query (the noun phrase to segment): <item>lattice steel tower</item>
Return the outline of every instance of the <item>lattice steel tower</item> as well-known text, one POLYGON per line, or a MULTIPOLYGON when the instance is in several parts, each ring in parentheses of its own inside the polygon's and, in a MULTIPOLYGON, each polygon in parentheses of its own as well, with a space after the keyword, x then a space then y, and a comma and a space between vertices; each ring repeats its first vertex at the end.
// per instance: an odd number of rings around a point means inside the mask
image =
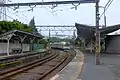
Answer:
MULTIPOLYGON (((0 20, 6 20, 7 19, 6 12, 6 7, 0 7, 0 20)), ((6 4, 6 0, 0 0, 0 4, 6 4)))

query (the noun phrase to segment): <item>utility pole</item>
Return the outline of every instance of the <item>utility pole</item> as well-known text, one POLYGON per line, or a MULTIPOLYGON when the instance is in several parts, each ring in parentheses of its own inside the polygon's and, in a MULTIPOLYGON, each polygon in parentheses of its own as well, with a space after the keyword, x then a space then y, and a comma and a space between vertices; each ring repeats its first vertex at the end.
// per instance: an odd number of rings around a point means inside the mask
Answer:
POLYGON ((99 24, 99 18, 100 20, 99 15, 99 0, 97 0, 96 5, 96 36, 95 34, 96 38, 96 43, 95 47, 96 45, 95 54, 95 59, 96 65, 100 65, 100 37, 99 24))

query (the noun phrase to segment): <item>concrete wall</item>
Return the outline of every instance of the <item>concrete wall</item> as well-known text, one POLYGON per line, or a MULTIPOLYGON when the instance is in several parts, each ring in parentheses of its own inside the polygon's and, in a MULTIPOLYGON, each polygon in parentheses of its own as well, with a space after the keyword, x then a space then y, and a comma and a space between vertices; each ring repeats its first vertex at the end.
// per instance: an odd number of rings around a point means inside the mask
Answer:
MULTIPOLYGON (((11 53, 12 51, 12 49, 17 48, 21 48, 21 45, 18 43, 12 44, 14 43, 10 43, 10 48, 9 49, 11 53)), ((7 44, 6 43, 6 45, 7 45, 7 44)))
POLYGON ((30 51, 30 44, 23 44, 23 51, 30 51))
MULTIPOLYGON (((7 43, 0 43, 0 53, 7 53, 7 43)), ((21 44, 17 43, 16 44, 10 43, 10 49, 9 49, 11 53, 12 49, 17 48, 21 48, 21 44)), ((23 51, 29 51, 30 49, 30 45, 28 44, 23 44, 23 51)))
POLYGON ((112 36, 114 37, 110 37, 108 41, 107 39, 106 49, 106 52, 111 53, 120 53, 120 36, 112 36))
POLYGON ((0 53, 7 53, 7 43, 0 43, 0 53))

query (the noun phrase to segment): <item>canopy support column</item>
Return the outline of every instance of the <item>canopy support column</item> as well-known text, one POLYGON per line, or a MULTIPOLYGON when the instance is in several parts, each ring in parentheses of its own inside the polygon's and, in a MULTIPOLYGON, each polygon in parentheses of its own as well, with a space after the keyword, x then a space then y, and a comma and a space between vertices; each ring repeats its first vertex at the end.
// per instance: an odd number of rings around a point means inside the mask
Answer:
POLYGON ((91 38, 91 53, 93 48, 92 40, 91 38))
POLYGON ((23 43, 25 39, 27 36, 26 34, 23 38, 21 37, 20 36, 21 42, 21 51, 22 49, 21 54, 23 54, 23 43))
POLYGON ((7 42, 7 56, 9 56, 9 45, 10 39, 8 39, 7 42))
POLYGON ((84 38, 83 43, 83 50, 85 53, 85 47, 86 49, 85 43, 86 45, 85 40, 84 38))
POLYGON ((30 40, 31 47, 33 50, 33 44, 32 46, 34 39, 35 41, 35 36, 34 38, 30 40))
POLYGON ((10 48, 9 43, 10 45, 10 39, 11 39, 13 35, 16 35, 14 34, 10 34, 12 35, 8 35, 7 38, 7 56, 11 55, 9 54, 10 52, 10 48))

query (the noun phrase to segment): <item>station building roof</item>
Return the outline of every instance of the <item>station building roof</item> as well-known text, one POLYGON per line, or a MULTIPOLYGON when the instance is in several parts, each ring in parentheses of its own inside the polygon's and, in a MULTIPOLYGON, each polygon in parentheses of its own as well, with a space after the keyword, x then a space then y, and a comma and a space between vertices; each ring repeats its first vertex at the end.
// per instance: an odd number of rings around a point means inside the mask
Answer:
POLYGON ((38 34, 38 35, 26 32, 25 32, 18 30, 14 30, 10 31, 1 35, 0 36, 0 41, 3 40, 1 41, 5 41, 9 39, 10 37, 10 41, 16 40, 21 41, 19 40, 23 40, 23 43, 30 43, 30 41, 34 39, 34 42, 38 40, 39 39, 43 38, 44 37, 40 34, 38 34))
MULTIPOLYGON (((77 29, 77 33, 78 37, 82 39, 86 39, 90 37, 93 37, 95 34, 95 30, 96 30, 95 26, 91 26, 82 24, 75 23, 76 29, 77 29)), ((104 28, 100 28, 100 36, 102 37, 109 33, 113 32, 119 29, 120 29, 120 24, 117 25, 109 26, 108 26, 104 28)))
POLYGON ((101 35, 105 35, 112 32, 116 31, 116 30, 120 29, 120 24, 115 25, 109 26, 108 26, 104 28, 101 28, 100 31, 101 35))

